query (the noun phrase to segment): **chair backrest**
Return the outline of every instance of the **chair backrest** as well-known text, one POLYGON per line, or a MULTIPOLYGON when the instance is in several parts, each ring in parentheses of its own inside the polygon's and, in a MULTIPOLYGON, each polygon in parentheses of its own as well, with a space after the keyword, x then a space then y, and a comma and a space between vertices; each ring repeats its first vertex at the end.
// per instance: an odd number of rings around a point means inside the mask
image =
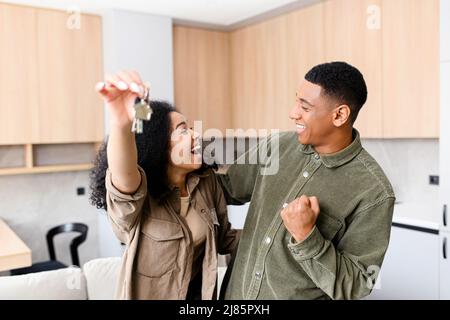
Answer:
POLYGON ((79 258, 78 253, 78 246, 85 241, 87 237, 88 227, 86 224, 80 223, 68 223, 54 227, 48 231, 46 236, 49 254, 51 260, 56 260, 56 256, 54 246, 53 238, 57 235, 62 233, 71 232, 77 232, 81 234, 73 239, 71 242, 70 247, 71 256, 73 265, 80 266, 79 258))

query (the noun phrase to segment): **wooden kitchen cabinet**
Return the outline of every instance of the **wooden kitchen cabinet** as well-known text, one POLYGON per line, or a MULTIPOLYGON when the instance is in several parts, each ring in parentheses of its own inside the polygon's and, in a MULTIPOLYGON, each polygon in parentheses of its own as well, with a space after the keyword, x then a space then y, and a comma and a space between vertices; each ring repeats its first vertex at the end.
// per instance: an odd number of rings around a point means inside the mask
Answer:
MULTIPOLYGON (((295 129, 288 113, 295 103, 295 93, 299 84, 310 67, 323 61, 323 38, 322 4, 318 4, 228 33, 180 26, 174 26, 175 102, 178 108, 190 118, 203 120, 204 128, 218 128, 225 134, 225 128, 238 129, 270 129, 291 130, 295 129)), ((243 135, 252 136, 252 132, 246 131, 243 135)))
POLYGON ((67 25, 69 14, 61 11, 5 4, 0 4, 0 98, 0 145, 17 145, 51 143, 73 143, 94 142, 103 141, 103 105, 95 90, 95 83, 103 78, 102 61, 101 19, 99 16, 80 14, 80 28, 71 30, 67 25))
POLYGON ((368 89, 368 101, 361 111, 355 126, 360 131, 363 138, 439 138, 439 0, 333 0, 324 2, 325 44, 326 61, 343 60, 355 65, 364 74, 368 89), (380 16, 380 29, 369 28, 368 22, 379 10, 380 16))
MULTIPOLYGON (((210 129, 218 129, 225 135, 225 128, 231 128, 231 106, 230 83, 229 50, 229 35, 224 32, 206 30, 187 27, 175 26, 173 30, 175 99, 175 105, 188 119, 189 124, 194 125, 194 120, 202 120, 202 131, 210 129)), ((206 132, 207 135, 215 135, 212 133, 206 132)))
POLYGON ((307 72, 314 66, 324 62, 325 58, 325 45, 323 40, 324 28, 323 3, 318 4, 290 13, 286 16, 287 24, 287 62, 285 66, 286 74, 281 76, 280 82, 283 83, 287 80, 287 92, 286 90, 287 99, 276 107, 279 108, 282 119, 279 120, 281 130, 286 131, 291 131, 296 130, 293 120, 289 119, 289 114, 295 104, 296 96, 299 86, 307 72))
POLYGON ((323 32, 322 3, 309 7, 231 32, 231 52, 233 123, 234 128, 253 129, 279 129, 283 131, 295 129, 293 123, 289 118, 289 112, 295 103, 295 93, 306 72, 313 66, 323 61, 323 32))
POLYGON ((36 129, 37 108, 39 101, 37 55, 37 39, 35 35, 36 17, 36 9, 0 3, 0 126, 0 145, 24 144, 30 142, 36 129))
POLYGON ((383 69, 382 73, 383 97, 383 138, 439 138, 439 70, 440 64, 439 51, 439 0, 382 0, 382 49, 383 69))
MULTIPOLYGON (((175 90, 177 105, 193 105, 187 109, 201 108, 201 115, 210 123, 231 123, 231 128, 295 130, 288 115, 294 103, 296 89, 307 71, 317 64, 333 61, 345 61, 357 67, 364 75, 368 88, 368 101, 362 109, 355 124, 363 138, 439 138, 439 0, 328 0, 229 32, 229 61, 226 57, 225 49, 221 52, 220 59, 200 59, 206 50, 193 40, 184 46, 190 46, 190 53, 177 52, 177 34, 182 29, 175 26, 175 75, 184 75, 185 80, 176 82, 175 90), (212 70, 215 77, 207 77, 212 84, 203 84, 196 75, 202 70, 212 70), (229 86, 224 84, 220 92, 210 89, 219 78, 224 81, 229 78, 229 86), (213 101, 213 96, 220 96, 223 103, 213 104, 206 102, 213 101), (224 96, 224 92, 229 92, 230 99, 224 96), (221 62, 225 70, 216 65, 221 62), (214 72, 224 72, 221 77, 214 72), (231 121, 229 115, 231 104, 231 121)), ((225 33, 211 34, 207 41, 212 43, 214 38, 228 37, 225 33)))
MULTIPOLYGON (((266 64, 265 59, 270 50, 267 46, 267 51, 262 50, 266 45, 264 42, 264 26, 258 23, 257 25, 246 27, 231 33, 231 63, 232 75, 231 79, 232 89, 232 94, 233 126, 237 129, 260 129, 265 128, 269 125, 267 119, 268 113, 271 113, 267 102, 273 99, 273 93, 266 90, 265 81, 266 77, 273 76, 267 74, 266 70, 272 68, 266 64)), ((250 133, 246 135, 254 135, 250 133)), ((272 123, 273 127, 276 124, 272 123)))
POLYGON ((103 122, 103 105, 94 88, 96 83, 103 78, 102 57, 101 17, 92 15, 81 14, 80 29, 71 29, 67 27, 68 13, 52 10, 38 10, 37 12, 37 25, 39 80, 39 107, 38 130, 33 136, 32 143, 64 143, 102 141, 104 135, 103 122))
POLYGON ((363 138, 379 138, 383 136, 382 77, 382 64, 381 47, 382 43, 381 30, 375 23, 377 18, 381 18, 380 13, 381 0, 333 0, 324 2, 324 25, 325 61, 344 61, 358 68, 364 76, 368 89, 368 100, 359 113, 355 126, 363 138), (367 9, 372 7, 374 11, 367 9))
POLYGON ((0 4, 0 154, 14 154, 17 159, 0 167, 0 175, 85 170, 90 170, 92 163, 61 163, 55 162, 50 165, 42 165, 34 157, 37 151, 41 150, 43 145, 54 145, 59 147, 74 148, 77 143, 85 144, 89 156, 98 146, 98 142, 102 141, 104 136, 103 125, 103 104, 95 90, 95 83, 103 77, 102 60, 101 17, 93 15, 80 14, 80 29, 71 29, 68 23, 70 15, 62 11, 42 9, 25 6, 6 4, 0 4), (23 148, 20 156, 15 152, 23 148))

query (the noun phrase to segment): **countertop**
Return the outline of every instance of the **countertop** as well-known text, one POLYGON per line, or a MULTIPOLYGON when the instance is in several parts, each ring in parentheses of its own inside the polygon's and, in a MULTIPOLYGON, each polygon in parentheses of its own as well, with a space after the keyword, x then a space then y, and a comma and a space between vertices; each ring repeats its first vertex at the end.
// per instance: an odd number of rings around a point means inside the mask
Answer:
POLYGON ((436 203, 430 204, 426 204, 418 202, 416 203, 410 202, 408 203, 399 203, 394 206, 394 211, 393 222, 403 224, 431 229, 438 230, 440 225, 440 218, 441 220, 439 205, 436 203))

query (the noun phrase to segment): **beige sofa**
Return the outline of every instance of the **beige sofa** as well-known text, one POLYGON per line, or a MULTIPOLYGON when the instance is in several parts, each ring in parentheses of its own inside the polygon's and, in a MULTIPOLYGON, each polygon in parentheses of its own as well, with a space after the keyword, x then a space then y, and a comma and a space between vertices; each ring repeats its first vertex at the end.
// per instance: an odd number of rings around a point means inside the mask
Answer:
POLYGON ((0 300, 84 300, 88 299, 93 300, 105 300, 114 298, 115 288, 121 261, 121 257, 115 257, 111 258, 103 258, 91 260, 83 265, 81 269, 76 267, 16 276, 6 276, 0 277, 0 300))
MULTIPOLYGON (((84 264, 81 269, 76 267, 16 276, 0 276, 0 300, 107 300, 114 299, 115 289, 121 262, 121 257, 112 257, 110 258, 101 258, 92 260, 84 264)), ((227 268, 223 265, 227 262, 227 257, 223 256, 219 256, 218 281, 218 294, 220 291, 220 287, 227 268)))

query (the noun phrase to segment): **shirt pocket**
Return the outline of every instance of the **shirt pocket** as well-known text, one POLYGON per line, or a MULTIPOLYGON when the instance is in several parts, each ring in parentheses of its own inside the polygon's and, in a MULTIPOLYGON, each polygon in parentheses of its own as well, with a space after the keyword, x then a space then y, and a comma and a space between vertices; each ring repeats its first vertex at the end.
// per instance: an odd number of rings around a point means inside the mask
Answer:
POLYGON ((137 254, 137 262, 136 271, 140 274, 149 277, 160 277, 173 270, 174 269, 180 248, 181 239, 184 237, 183 231, 181 225, 176 223, 152 218, 150 218, 142 225, 137 254))
POLYGON ((337 218, 336 218, 325 212, 320 212, 318 218, 316 222, 316 227, 317 227, 324 238, 330 241, 332 241, 335 237, 339 230, 343 227, 343 223, 337 218))

